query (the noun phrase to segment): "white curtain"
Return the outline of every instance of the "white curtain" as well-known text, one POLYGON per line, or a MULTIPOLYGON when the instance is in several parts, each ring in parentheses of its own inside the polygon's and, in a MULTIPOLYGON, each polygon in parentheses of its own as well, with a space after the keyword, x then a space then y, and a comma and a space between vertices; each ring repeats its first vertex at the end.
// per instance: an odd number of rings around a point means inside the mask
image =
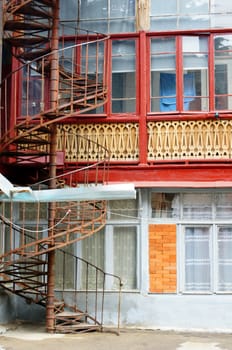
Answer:
POLYGON ((210 252, 210 233, 208 227, 186 227, 185 230, 185 291, 210 291, 211 285, 211 275, 210 252))
POLYGON ((231 274, 232 268, 232 228, 230 227, 219 227, 218 230, 218 235, 217 239, 218 245, 218 290, 221 291, 231 291, 232 289, 232 272, 231 274))
MULTIPOLYGON (((104 270, 104 230, 102 230, 83 240, 82 241, 82 258, 91 263, 100 269, 104 270)), ((96 275, 96 270, 89 265, 87 270, 87 265, 83 264, 81 266, 81 286, 84 290, 87 284, 89 289, 96 289, 96 277, 98 278, 97 285, 98 289, 102 289, 103 277, 100 273, 97 277, 96 275)))
POLYGON ((113 248, 114 274, 118 275, 122 279, 123 285, 123 289, 136 289, 136 274, 137 268, 136 270, 137 252, 136 227, 120 227, 114 227, 114 233, 113 242, 114 246, 113 248))

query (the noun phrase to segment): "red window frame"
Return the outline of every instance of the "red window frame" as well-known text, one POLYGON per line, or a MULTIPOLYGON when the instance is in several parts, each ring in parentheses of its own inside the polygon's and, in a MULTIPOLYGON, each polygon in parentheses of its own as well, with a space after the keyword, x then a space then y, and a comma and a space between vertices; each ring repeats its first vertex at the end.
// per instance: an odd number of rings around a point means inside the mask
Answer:
MULTIPOLYGON (((221 116, 232 117, 231 111, 228 109, 218 111, 215 106, 215 77, 214 40, 215 36, 222 35, 231 35, 231 31, 223 31, 223 32, 218 31, 206 32, 202 31, 198 32, 187 31, 172 33, 168 32, 164 33, 148 33, 146 43, 148 52, 146 61, 147 69, 147 83, 146 88, 148 92, 147 95, 147 115, 148 119, 172 119, 184 117, 197 119, 198 118, 209 118, 221 116), (165 37, 176 38, 176 80, 177 92, 176 103, 177 107, 175 111, 169 112, 151 111, 151 46, 151 39, 158 37, 165 37), (185 111, 183 108, 183 63, 182 40, 184 36, 195 36, 208 38, 208 76, 207 80, 208 92, 208 110, 193 110, 185 111)), ((232 94, 227 92, 226 96, 231 96, 232 94)))

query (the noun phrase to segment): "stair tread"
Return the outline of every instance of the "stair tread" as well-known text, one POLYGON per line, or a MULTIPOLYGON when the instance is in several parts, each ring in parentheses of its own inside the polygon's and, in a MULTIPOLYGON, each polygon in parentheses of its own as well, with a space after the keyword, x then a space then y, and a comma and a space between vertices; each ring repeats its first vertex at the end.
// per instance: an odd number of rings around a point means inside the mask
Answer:
POLYGON ((56 317, 69 317, 82 316, 86 316, 89 315, 84 312, 79 311, 79 312, 66 311, 62 311, 62 312, 56 314, 56 317))
MULTIPOLYGON (((24 130, 28 131, 38 125, 35 122, 34 124, 30 123, 31 124, 25 124, 21 125, 21 124, 15 126, 15 129, 24 131, 24 130)), ((43 133, 44 135, 44 133, 48 134, 50 133, 50 129, 47 127, 42 125, 37 128, 39 129, 36 129, 36 133, 38 134, 39 133, 43 133)), ((39 124, 39 119, 38 122, 39 124)))
POLYGON ((37 2, 44 5, 51 7, 53 7, 53 1, 51 0, 36 0, 36 2, 37 2))
POLYGON ((20 14, 33 16, 37 16, 45 18, 51 18, 52 16, 52 14, 48 11, 42 10, 37 7, 34 7, 30 4, 32 3, 26 3, 21 7, 17 9, 13 12, 16 14, 20 14))
POLYGON ((22 30, 30 30, 28 31, 37 30, 47 30, 51 29, 50 26, 45 23, 40 22, 36 22, 30 21, 32 22, 26 21, 9 20, 5 22, 4 29, 7 30, 13 31, 22 30))
POLYGON ((49 154, 48 152, 42 151, 31 151, 29 150, 25 151, 21 151, 14 150, 10 151, 6 151, 2 152, 2 155, 14 156, 17 157, 22 156, 33 157, 48 156, 49 154))
POLYGON ((80 323, 69 325, 56 325, 55 329, 58 330, 62 329, 66 329, 68 330, 69 328, 76 329, 88 329, 92 328, 97 329, 101 327, 100 325, 96 324, 91 324, 82 322, 80 323))
POLYGON ((20 36, 16 37, 6 38, 6 41, 8 41, 13 45, 16 47, 30 47, 33 45, 40 44, 44 44, 48 42, 49 40, 49 38, 43 37, 27 37, 20 36))
MULTIPOLYGON (((44 139, 40 138, 42 139, 36 138, 38 139, 33 139, 29 138, 29 139, 25 137, 21 137, 23 138, 20 138, 14 141, 15 144, 31 144, 42 145, 46 145, 50 143, 48 140, 44 139)), ((30 135, 29 136, 30 138, 30 135)))
POLYGON ((52 50, 45 48, 44 49, 40 49, 27 52, 21 53, 20 55, 16 55, 17 58, 23 58, 25 60, 33 60, 39 57, 43 56, 47 54, 52 50))

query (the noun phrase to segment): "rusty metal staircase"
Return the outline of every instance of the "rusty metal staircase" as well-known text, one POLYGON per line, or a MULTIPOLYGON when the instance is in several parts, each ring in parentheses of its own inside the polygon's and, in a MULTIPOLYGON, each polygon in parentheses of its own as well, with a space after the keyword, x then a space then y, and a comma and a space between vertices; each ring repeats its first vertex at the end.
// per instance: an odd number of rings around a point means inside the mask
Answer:
MULTIPOLYGON (((50 0, 13 0, 4 2, 4 26, 5 40, 12 48, 12 53, 18 60, 18 67, 8 76, 4 78, 1 85, 2 93, 2 103, 3 109, 2 118, 0 155, 1 161, 9 170, 7 176, 11 177, 14 168, 22 166, 26 167, 30 174, 35 167, 34 173, 38 173, 37 169, 48 169, 51 154, 52 132, 54 125, 71 117, 75 119, 81 114, 95 109, 105 103, 107 98, 106 73, 106 60, 103 55, 99 59, 99 51, 104 51, 108 37, 101 34, 74 29, 75 35, 71 45, 65 47, 63 43, 59 44, 57 37, 59 33, 59 28, 54 29, 58 9, 57 8, 58 1, 50 0), (18 102, 18 106, 10 106, 9 95, 18 102), (51 45, 54 40, 56 49, 51 45)), ((65 31, 64 24, 61 31, 65 31)))
POLYGON ((24 0, 20 1, 15 0, 11 1, 5 1, 4 8, 4 29, 7 34, 6 39, 14 48, 14 53, 16 57, 24 62, 28 60, 32 60, 44 55, 51 50, 50 44, 51 36, 54 1, 50 0, 24 0))
MULTIPOLYGON (((68 47, 58 41, 58 0, 4 0, 3 5, 4 40, 11 46, 15 64, 12 73, 2 78, 1 91, 2 109, 1 118, 0 163, 8 178, 20 184, 30 184, 41 190, 50 183, 50 165, 54 160, 54 150, 56 151, 57 137, 56 128, 57 124, 71 118, 75 121, 79 115, 97 108, 106 102, 107 96, 105 54, 99 59, 99 52, 104 50, 108 39, 105 35, 78 30, 75 34, 74 42, 68 47), (12 105, 11 100, 19 102, 12 105)), ((24 203, 2 203, 1 208, 0 220, 5 240, 5 252, 0 258, 0 285, 7 290, 25 298, 29 301, 47 307, 48 303, 47 290, 49 271, 48 265, 49 255, 88 237, 101 229, 105 225, 106 215, 106 201, 91 201, 54 203, 52 207, 48 202, 46 209, 39 203, 34 203, 32 212, 34 223, 32 231, 26 224, 32 220, 27 216, 32 204, 24 203), (19 224, 15 225, 15 215, 18 216, 19 224), (50 219, 50 211, 56 214, 50 219)), ((68 304, 55 298, 49 307, 53 309, 52 324, 48 331, 68 332, 85 331, 102 328, 102 322, 89 315, 87 309, 83 312, 75 305, 71 305, 72 313, 67 313, 68 304), (89 326, 83 326, 83 321, 88 321, 89 326)), ((78 182, 88 184, 88 165, 82 170, 80 166, 76 170, 64 173, 65 147, 62 162, 56 165, 56 174, 55 183, 59 186, 79 186, 78 182)), ((100 152, 96 164, 91 163, 91 168, 96 167, 95 184, 106 181, 108 156, 106 151, 98 145, 100 152), (100 167, 101 171, 96 170, 100 167)), ((92 141, 85 141, 87 145, 92 141)))
MULTIPOLYGON (((121 281, 119 277, 104 272, 103 270, 65 250, 66 245, 60 242, 60 236, 53 235, 55 242, 53 249, 56 251, 57 260, 56 271, 58 291, 54 303, 54 332, 63 333, 67 333, 86 332, 96 330, 102 330, 103 326, 104 301, 105 295, 105 287, 108 278, 113 278, 117 286, 113 293, 118 297, 118 330, 119 325, 121 281), (65 288, 67 282, 72 284, 73 293, 72 302, 66 297, 65 288), (67 271, 73 268, 75 272, 71 280, 67 280, 67 271)), ((45 230, 36 230, 28 227, 26 224, 32 211, 39 211, 41 216, 34 225, 41 225, 44 209, 40 204, 34 204, 32 209, 28 210, 30 205, 23 203, 21 204, 3 203, 0 216, 1 223, 7 227, 7 233, 8 245, 11 246, 9 251, 1 256, 0 271, 0 286, 9 291, 23 298, 29 303, 34 303, 46 308, 47 300, 48 258, 48 253, 50 249, 45 237, 44 239, 38 238, 44 235, 45 230), (20 225, 13 223, 13 217, 6 217, 11 211, 15 216, 17 211, 19 212, 20 225), (20 247, 17 247, 17 240, 21 242, 20 247), (22 223, 22 217, 26 219, 22 223)), ((85 234, 79 226, 80 232, 73 234, 72 239, 81 240, 93 234, 92 229, 88 232, 85 226, 85 234)), ((60 224, 65 225, 66 215, 60 220, 60 224)), ((73 215, 76 209, 71 211, 73 215)), ((66 232, 68 236, 72 233, 66 232)))

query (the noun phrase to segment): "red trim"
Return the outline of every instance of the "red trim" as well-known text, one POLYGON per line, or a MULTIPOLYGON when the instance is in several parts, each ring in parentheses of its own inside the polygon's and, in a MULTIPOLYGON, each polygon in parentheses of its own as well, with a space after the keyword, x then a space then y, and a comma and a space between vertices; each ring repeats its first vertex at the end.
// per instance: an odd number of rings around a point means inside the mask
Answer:
POLYGON ((139 160, 141 164, 146 164, 147 162, 147 145, 146 147, 148 140, 147 132, 146 117, 146 105, 145 101, 147 100, 147 90, 146 79, 143 78, 148 75, 147 74, 146 67, 147 58, 146 43, 146 39, 145 32, 140 32, 140 40, 139 61, 140 65, 139 66, 139 74, 140 80, 139 78, 138 82, 140 86, 139 93, 140 110, 139 131, 139 160))
MULTIPOLYGON (((137 182, 133 182, 134 186, 137 188, 149 188, 164 189, 162 188, 169 189, 179 188, 192 189, 196 189, 200 188, 205 189, 223 189, 227 188, 228 189, 232 189, 232 181, 204 181, 206 182, 200 181, 196 182, 190 181, 159 181, 155 182, 143 181, 139 181, 137 182)), ((111 184, 118 184, 118 182, 108 182, 111 184)))
MULTIPOLYGON (((109 183, 124 183, 126 182, 133 183, 138 187, 192 187, 197 188, 210 187, 214 187, 218 188, 223 187, 232 187, 232 163, 225 164, 209 164, 169 165, 171 164, 151 166, 131 165, 126 166, 120 165, 111 166, 109 172, 109 183)), ((95 170, 89 169, 88 176, 90 182, 94 182, 96 178, 95 170)), ((83 176, 81 173, 77 173, 78 181, 82 181, 81 176, 83 176)), ((101 169, 99 169, 99 175, 101 175, 101 169)))
POLYGON ((158 167, 153 166, 141 167, 140 166, 134 167, 133 166, 123 167, 117 166, 117 168, 111 168, 109 174, 109 182, 123 182, 144 183, 146 180, 146 183, 151 183, 151 186, 160 181, 165 182, 169 181, 178 182, 188 181, 191 180, 197 183, 204 182, 213 182, 217 181, 232 182, 232 164, 224 165, 212 165, 206 164, 201 166, 197 165, 181 166, 182 165, 176 166, 168 165, 165 167, 158 167))
POLYGON ((183 61, 182 42, 182 37, 178 36, 176 38, 176 107, 177 111, 183 111, 183 65, 183 61))
POLYGON ((162 36, 179 35, 186 35, 184 36, 191 35, 189 36, 198 35, 210 35, 211 33, 216 34, 228 33, 232 33, 232 28, 214 28, 216 29, 211 28, 207 30, 203 29, 182 30, 178 30, 166 31, 147 32, 146 35, 151 36, 159 36, 164 37, 162 36))
POLYGON ((112 73, 111 75, 112 69, 112 41, 110 40, 109 39, 108 44, 107 53, 109 62, 108 66, 107 77, 108 95, 108 97, 109 97, 105 107, 105 110, 108 117, 111 113, 111 105, 112 87, 112 73))
POLYGON ((215 110, 215 102, 214 104, 215 96, 214 97, 215 89, 215 81, 213 71, 214 73, 214 38, 211 34, 208 39, 208 68, 209 72, 208 76, 209 82, 209 109, 210 111, 215 110), (212 74, 209 73, 212 72, 212 74))

